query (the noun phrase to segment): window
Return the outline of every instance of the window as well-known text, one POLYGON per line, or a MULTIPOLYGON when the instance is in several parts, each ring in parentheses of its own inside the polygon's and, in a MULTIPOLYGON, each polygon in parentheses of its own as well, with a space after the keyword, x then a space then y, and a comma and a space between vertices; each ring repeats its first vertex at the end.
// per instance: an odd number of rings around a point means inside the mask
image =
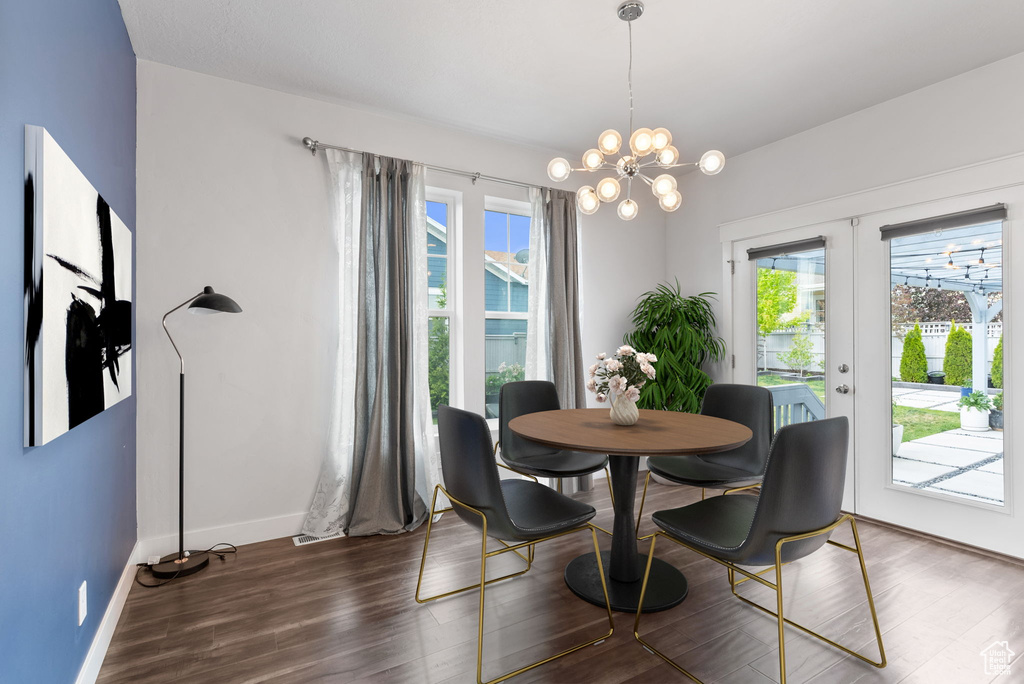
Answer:
POLYGON ((488 198, 484 218, 484 289, 485 309, 484 352, 485 416, 496 419, 498 412, 498 396, 501 386, 507 382, 525 379, 527 316, 529 296, 529 239, 530 229, 529 206, 519 202, 503 201, 488 198))
POLYGON ((428 270, 428 365, 429 371, 428 380, 432 414, 436 423, 438 405, 450 403, 451 387, 451 292, 451 275, 454 271, 450 267, 452 250, 449 241, 449 227, 453 215, 451 200, 431 193, 426 203, 428 270))

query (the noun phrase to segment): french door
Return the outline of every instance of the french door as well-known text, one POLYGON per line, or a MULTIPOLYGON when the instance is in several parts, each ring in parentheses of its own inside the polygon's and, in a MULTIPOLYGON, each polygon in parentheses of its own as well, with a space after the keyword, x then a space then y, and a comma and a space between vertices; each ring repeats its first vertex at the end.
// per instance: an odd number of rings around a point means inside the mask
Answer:
POLYGON ((757 226, 759 235, 723 242, 728 262, 724 325, 731 361, 732 382, 766 385, 775 395, 777 425, 843 415, 851 421, 851 439, 843 510, 1009 555, 1024 557, 1024 516, 1013 495, 1021 490, 1024 469, 1014 467, 1012 326, 1017 308, 1011 292, 1013 266, 1024 267, 1013 248, 1013 230, 1024 207, 1024 189, 1014 188, 985 192, 785 230, 786 211, 757 226), (961 427, 960 396, 972 393, 991 401, 1004 392, 1004 430, 961 427), (898 233, 896 238, 884 239, 883 228, 1006 204, 1005 220, 983 214, 974 224, 898 233), (959 377, 941 375, 953 372, 950 359, 959 359, 959 377), (1002 369, 992 367, 999 356, 1002 369))
MULTIPOLYGON (((854 362, 853 271, 853 236, 849 222, 834 222, 807 228, 788 230, 732 243, 731 268, 732 289, 730 362, 734 382, 766 386, 773 392, 777 426, 835 416, 847 416, 851 423, 851 457, 856 443, 854 428, 857 367, 854 362)), ((856 491, 855 459, 850 458, 844 493, 844 509, 854 511, 856 491)))

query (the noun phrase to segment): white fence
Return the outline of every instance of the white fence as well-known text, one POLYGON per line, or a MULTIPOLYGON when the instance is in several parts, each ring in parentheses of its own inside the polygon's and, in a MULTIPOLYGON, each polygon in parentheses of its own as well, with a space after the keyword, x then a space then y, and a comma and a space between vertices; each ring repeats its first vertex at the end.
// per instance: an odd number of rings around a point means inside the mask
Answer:
MULTIPOLYGON (((824 332, 807 325, 807 329, 790 329, 769 334, 758 351, 758 369, 765 369, 765 357, 767 357, 767 370, 796 370, 780 358, 792 349, 794 336, 802 335, 812 340, 811 352, 815 360, 805 371, 818 373, 822 371, 825 362, 824 345, 824 332)), ((929 371, 941 371, 945 352, 946 339, 951 326, 950 322, 929 322, 920 324, 929 371)), ((986 363, 986 373, 990 372, 994 349, 1002 333, 1002 322, 988 323, 988 333, 986 363)), ((903 347, 903 338, 893 335, 891 341, 892 375, 898 377, 903 347)), ((973 334, 973 324, 965 323, 962 327, 973 334)), ((914 328, 912 324, 903 328, 904 335, 914 328)))
POLYGON ((485 374, 490 375, 498 373, 502 362, 508 366, 515 364, 525 367, 526 351, 526 333, 515 333, 511 335, 486 335, 484 348, 485 354, 485 374))
POLYGON ((765 357, 767 357, 767 370, 796 370, 782 360, 779 356, 784 356, 793 348, 793 340, 798 334, 810 339, 811 343, 810 353, 814 359, 810 365, 804 368, 804 372, 819 373, 824 369, 825 357, 824 332, 809 326, 810 329, 790 329, 769 334, 758 351, 758 369, 765 369, 765 357))

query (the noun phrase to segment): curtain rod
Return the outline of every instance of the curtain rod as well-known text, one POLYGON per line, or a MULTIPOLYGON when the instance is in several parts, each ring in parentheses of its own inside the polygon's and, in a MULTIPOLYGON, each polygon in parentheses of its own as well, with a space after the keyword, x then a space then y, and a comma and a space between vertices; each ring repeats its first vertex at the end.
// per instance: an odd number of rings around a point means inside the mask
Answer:
MULTIPOLYGON (((471 172, 428 164, 420 163, 423 167, 436 171, 469 178, 475 183, 480 180, 526 188, 541 188, 541 186, 482 174, 478 172, 471 172)), ((370 154, 364 151, 357 150, 341 146, 331 145, 322 143, 307 136, 301 139, 301 144, 310 151, 315 157, 318 149, 331 149, 359 154, 370 154)))

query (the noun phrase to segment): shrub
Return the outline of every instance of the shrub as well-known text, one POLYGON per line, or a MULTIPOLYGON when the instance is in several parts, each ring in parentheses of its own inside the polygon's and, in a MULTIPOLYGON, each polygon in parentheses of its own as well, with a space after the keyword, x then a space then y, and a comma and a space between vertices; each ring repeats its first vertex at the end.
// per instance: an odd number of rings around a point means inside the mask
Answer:
POLYGON ((954 321, 946 342, 943 370, 946 374, 945 385, 969 386, 972 378, 972 335, 961 326, 957 326, 954 321))
POLYGON ((1002 334, 994 350, 994 356, 991 368, 991 376, 993 385, 997 388, 1003 388, 1003 338, 1002 334))
POLYGON ((994 408, 999 411, 1003 411, 1003 393, 999 393, 992 398, 994 408))
POLYGON ((914 328, 905 336, 900 364, 900 379, 905 382, 923 383, 928 381, 927 360, 920 327, 916 322, 914 328))

